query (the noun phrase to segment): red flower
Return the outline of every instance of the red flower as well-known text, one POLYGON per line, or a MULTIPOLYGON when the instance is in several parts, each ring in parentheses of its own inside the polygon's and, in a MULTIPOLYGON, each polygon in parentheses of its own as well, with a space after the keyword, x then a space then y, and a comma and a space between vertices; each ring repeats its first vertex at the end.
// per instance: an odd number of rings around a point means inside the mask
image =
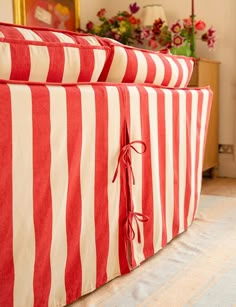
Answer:
POLYGON ((134 3, 129 5, 130 12, 133 14, 137 13, 138 12, 140 8, 137 4, 136 2, 134 3))
POLYGON ((217 32, 213 29, 212 25, 208 30, 208 36, 210 36, 210 37, 214 36, 215 32, 217 32))
POLYGON ((179 46, 182 45, 183 41, 183 37, 177 34, 177 36, 176 34, 173 38, 173 43, 175 46, 179 46))
POLYGON ((106 10, 107 9, 103 8, 99 10, 97 14, 98 17, 100 18, 104 17, 106 13, 106 10))
POLYGON ((130 23, 135 25, 140 23, 140 20, 134 17, 135 16, 130 16, 128 20, 129 20, 130 23))
POLYGON ((159 19, 155 20, 153 26, 152 31, 155 35, 159 35, 161 31, 161 29, 163 25, 164 21, 163 22, 161 18, 157 18, 159 19))
POLYGON ((195 25, 196 30, 201 31, 205 29, 206 25, 206 23, 204 21, 200 20, 196 22, 195 25))
POLYGON ((181 25, 179 21, 177 22, 176 23, 172 25, 171 30, 172 32, 176 34, 176 33, 180 33, 181 29, 181 25))
POLYGON ((94 25, 95 24, 91 21, 89 21, 86 25, 86 27, 87 31, 91 31, 93 29, 94 25))

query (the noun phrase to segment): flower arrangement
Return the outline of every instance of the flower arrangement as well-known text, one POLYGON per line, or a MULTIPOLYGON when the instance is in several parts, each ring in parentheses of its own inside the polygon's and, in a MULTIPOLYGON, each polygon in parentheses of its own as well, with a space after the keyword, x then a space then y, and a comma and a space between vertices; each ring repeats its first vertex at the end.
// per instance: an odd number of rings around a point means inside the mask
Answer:
POLYGON ((135 1, 135 3, 129 5, 129 11, 123 11, 119 12, 114 16, 109 19, 106 15, 106 9, 102 8, 97 14, 98 19, 99 17, 100 24, 95 25, 93 22, 89 21, 86 26, 86 30, 85 32, 94 34, 99 36, 111 38, 116 40, 124 44, 129 45, 133 45, 142 40, 141 37, 142 29, 140 25, 140 20, 133 15, 138 12, 140 8, 135 1))
POLYGON ((192 56, 191 44, 193 39, 198 38, 207 43, 209 49, 213 49, 216 41, 215 32, 212 26, 206 30, 206 23, 203 21, 194 19, 194 38, 192 31, 192 20, 190 16, 188 19, 183 19, 183 21, 178 20, 177 22, 168 27, 160 18, 155 21, 150 32, 148 42, 149 46, 154 49, 158 48, 159 49, 165 47, 170 49, 172 54, 183 54, 188 56, 192 56))
POLYGON ((215 30, 211 26, 207 31, 205 22, 201 20, 196 20, 194 13, 188 18, 183 20, 182 22, 179 20, 169 27, 160 18, 154 21, 152 27, 142 27, 139 19, 134 16, 139 10, 140 8, 135 1, 135 3, 129 5, 129 11, 123 11, 119 12, 114 16, 109 19, 106 15, 106 9, 102 8, 97 14, 100 24, 94 24, 93 22, 89 21, 86 26, 86 30, 78 29, 81 32, 91 33, 100 36, 114 39, 121 43, 128 45, 133 45, 142 44, 145 40, 152 49, 159 49, 168 48, 174 54, 180 54, 190 56, 195 56, 194 52, 195 38, 200 37, 203 41, 207 42, 209 49, 213 48, 216 40, 215 35, 215 30))

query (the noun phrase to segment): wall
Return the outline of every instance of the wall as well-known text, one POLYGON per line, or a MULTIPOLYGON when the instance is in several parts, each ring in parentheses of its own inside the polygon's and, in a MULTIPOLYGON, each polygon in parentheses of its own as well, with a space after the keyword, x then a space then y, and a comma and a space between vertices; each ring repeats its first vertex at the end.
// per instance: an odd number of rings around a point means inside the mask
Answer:
POLYGON ((5 22, 12 22, 13 20, 13 7, 12 2, 8 0, 9 1, 4 0, 0 0, 0 21, 5 22))
MULTIPOLYGON (((219 125, 219 144, 235 144, 234 151, 236 156, 236 92, 235 93, 236 85, 236 59, 236 38, 234 32, 236 25, 235 13, 236 11, 236 0, 227 0, 224 6, 221 1, 209 0, 195 0, 195 11, 197 18, 205 20, 208 26, 213 25, 217 32, 217 42, 215 51, 209 52, 205 44, 200 41, 197 42, 197 48, 196 52, 198 57, 204 57, 214 59, 221 62, 220 69, 220 105, 219 110, 220 114, 219 125)), ((124 0, 115 1, 107 0, 95 0, 91 1, 85 0, 80 0, 80 5, 81 27, 84 27, 88 20, 97 21, 96 13, 101 8, 105 7, 109 14, 113 14, 120 10, 126 10, 132 1, 124 0)), ((164 7, 168 21, 170 24, 178 19, 184 18, 190 14, 191 10, 191 0, 178 0, 178 3, 171 0, 136 0, 141 7, 147 4, 152 4, 156 3, 160 4, 164 7)), ((219 174, 222 176, 236 177, 236 157, 230 154, 220 154, 219 174)), ((0 0, 0 20, 10 22, 13 20, 12 5, 12 1, 0 0)))

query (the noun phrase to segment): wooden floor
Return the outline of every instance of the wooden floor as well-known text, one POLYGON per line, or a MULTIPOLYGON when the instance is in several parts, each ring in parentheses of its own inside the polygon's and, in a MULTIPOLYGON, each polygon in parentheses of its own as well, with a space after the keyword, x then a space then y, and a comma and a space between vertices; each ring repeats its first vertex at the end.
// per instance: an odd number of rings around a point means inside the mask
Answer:
POLYGON ((215 195, 232 197, 236 197, 236 178, 213 178, 215 179, 207 178, 203 178, 201 194, 206 194, 215 195))

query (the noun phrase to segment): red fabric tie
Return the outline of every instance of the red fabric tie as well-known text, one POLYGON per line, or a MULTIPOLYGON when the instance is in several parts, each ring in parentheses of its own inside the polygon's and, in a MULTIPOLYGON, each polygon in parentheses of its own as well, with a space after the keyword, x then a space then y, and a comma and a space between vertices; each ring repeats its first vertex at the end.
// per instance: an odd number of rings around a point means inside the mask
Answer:
POLYGON ((112 183, 116 180, 120 163, 122 162, 125 167, 126 169, 127 167, 128 177, 128 182, 130 197, 130 208, 125 225, 126 235, 128 240, 133 240, 135 237, 135 232, 132 225, 133 224, 133 220, 134 218, 136 224, 138 235, 138 243, 142 242, 141 241, 141 236, 139 224, 138 222, 147 222, 149 219, 149 217, 143 214, 138 212, 134 212, 134 207, 132 197, 132 184, 135 185, 135 179, 132 167, 131 158, 131 149, 133 149, 136 153, 141 154, 143 154, 146 150, 146 144, 142 141, 134 141, 130 143, 122 147, 122 148, 119 155, 117 164, 113 178, 112 183), (143 148, 139 151, 134 145, 137 144, 141 144, 143 148))

